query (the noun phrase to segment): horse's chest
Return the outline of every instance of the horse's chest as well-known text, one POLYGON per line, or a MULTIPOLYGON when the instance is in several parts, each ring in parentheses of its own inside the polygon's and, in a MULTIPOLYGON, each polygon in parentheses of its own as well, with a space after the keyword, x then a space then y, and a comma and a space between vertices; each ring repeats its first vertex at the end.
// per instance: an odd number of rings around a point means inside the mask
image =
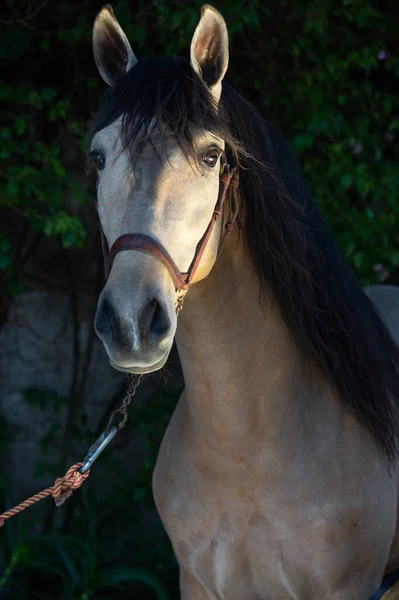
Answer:
MULTIPOLYGON (((331 600, 335 583, 348 569, 351 577, 363 579, 367 574, 373 577, 372 555, 374 551, 370 540, 362 538, 365 524, 359 521, 349 526, 337 526, 340 518, 336 516, 326 517, 326 513, 315 506, 295 506, 293 501, 285 503, 280 499, 279 503, 268 497, 266 488, 262 500, 256 496, 256 486, 252 491, 241 478, 234 491, 229 485, 204 485, 200 475, 190 477, 186 475, 186 487, 169 487, 168 492, 156 490, 158 509, 174 548, 180 567, 200 581, 206 598, 217 600, 278 600, 331 600), (363 574, 356 575, 360 563, 363 574)), ((343 521, 348 518, 347 511, 342 511, 343 521)), ((191 599, 198 600, 194 594, 191 599)))
POLYGON ((237 490, 224 489, 224 493, 216 482, 205 482, 200 473, 196 474, 187 470, 180 471, 172 466, 168 466, 163 473, 157 470, 154 475, 154 494, 160 515, 170 538, 180 565, 203 582, 209 594, 214 594, 216 598, 225 598, 226 590, 238 577, 245 597, 247 570, 242 568, 251 545, 248 545, 248 532, 253 510, 253 503, 248 490, 243 490, 237 494, 237 490))
MULTIPOLYGON (((345 579, 363 581, 366 590, 380 567, 372 558, 386 551, 383 545, 376 554, 376 548, 386 533, 378 540, 371 533, 373 528, 366 518, 372 521, 375 517, 366 497, 361 504, 341 487, 338 495, 327 480, 293 482, 286 473, 283 479, 255 472, 244 459, 236 465, 221 463, 212 456, 198 460, 202 452, 180 443, 168 433, 163 443, 154 476, 154 494, 159 512, 172 543, 181 568, 200 582, 204 590, 203 595, 186 596, 191 600, 206 598, 235 600, 243 598, 247 600, 301 600, 305 597, 310 600, 341 598, 332 594, 331 590, 345 579)), ((366 593, 354 597, 368 597, 366 593)))

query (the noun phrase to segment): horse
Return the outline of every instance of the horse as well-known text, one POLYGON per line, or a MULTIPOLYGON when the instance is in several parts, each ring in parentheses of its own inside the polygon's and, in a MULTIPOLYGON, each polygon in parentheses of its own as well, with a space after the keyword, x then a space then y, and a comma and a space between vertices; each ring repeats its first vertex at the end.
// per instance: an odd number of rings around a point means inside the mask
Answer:
POLYGON ((93 120, 88 152, 97 172, 97 197, 107 278, 98 302, 94 325, 114 369, 139 375, 163 368, 175 338, 186 383, 162 442, 153 475, 154 501, 179 563, 181 599, 191 600, 365 600, 377 592, 384 577, 399 568, 398 467, 399 331, 388 330, 391 315, 396 309, 399 291, 394 287, 374 293, 386 303, 381 312, 363 290, 337 248, 331 233, 307 188, 293 152, 282 136, 225 79, 229 57, 227 26, 219 11, 205 4, 191 42, 189 60, 167 56, 138 61, 109 4, 96 17, 93 30, 93 52, 98 71, 110 88, 93 120))

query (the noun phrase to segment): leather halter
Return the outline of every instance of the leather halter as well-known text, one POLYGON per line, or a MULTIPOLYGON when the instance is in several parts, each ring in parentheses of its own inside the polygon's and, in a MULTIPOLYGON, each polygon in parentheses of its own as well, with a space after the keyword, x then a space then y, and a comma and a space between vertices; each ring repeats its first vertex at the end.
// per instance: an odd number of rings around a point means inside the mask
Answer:
MULTIPOLYGON (((182 308, 185 294, 191 284, 215 225, 222 215, 226 194, 230 186, 234 189, 238 188, 239 178, 235 168, 231 169, 229 165, 225 164, 220 175, 220 181, 218 197, 211 220, 208 225, 203 236, 197 245, 193 259, 187 272, 181 272, 167 250, 156 240, 149 235, 138 233, 131 233, 120 235, 109 250, 101 224, 100 225, 105 274, 107 280, 115 258, 120 251, 137 250, 152 255, 164 265, 173 281, 177 295, 176 304, 177 314, 182 308)), ((225 233, 218 254, 220 254, 226 235, 231 232, 238 214, 238 203, 236 198, 234 211, 224 228, 225 233)))

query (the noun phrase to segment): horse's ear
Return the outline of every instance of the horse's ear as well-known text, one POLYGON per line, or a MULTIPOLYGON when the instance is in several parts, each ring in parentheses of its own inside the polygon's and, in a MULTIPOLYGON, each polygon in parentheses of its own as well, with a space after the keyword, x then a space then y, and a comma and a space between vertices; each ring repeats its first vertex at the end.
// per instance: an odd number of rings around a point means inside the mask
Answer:
POLYGON ((115 17, 112 7, 108 4, 103 7, 95 19, 93 30, 93 50, 95 62, 101 76, 108 85, 113 86, 119 79, 124 74, 138 62, 133 52, 125 34, 115 17))
POLYGON ((222 81, 227 69, 229 56, 228 41, 228 33, 225 21, 220 13, 212 6, 207 4, 202 6, 201 11, 201 17, 193 36, 191 44, 190 54, 192 67, 203 80, 212 93, 216 101, 219 101, 222 89, 222 81))

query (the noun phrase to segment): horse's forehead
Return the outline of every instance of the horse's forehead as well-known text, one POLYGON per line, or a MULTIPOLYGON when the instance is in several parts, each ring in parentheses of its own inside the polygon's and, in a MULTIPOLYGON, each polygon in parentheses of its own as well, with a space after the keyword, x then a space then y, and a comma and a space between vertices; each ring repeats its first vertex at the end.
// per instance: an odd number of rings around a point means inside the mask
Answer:
MULTIPOLYGON (((151 136, 151 143, 146 145, 142 151, 143 157, 149 158, 152 155, 160 156, 160 150, 167 155, 177 158, 179 154, 186 159, 190 157, 185 157, 183 151, 177 142, 172 136, 169 137, 160 131, 160 126, 154 118, 145 126, 145 132, 140 132, 147 136, 151 136)), ((123 148, 123 116, 121 116, 113 122, 95 134, 92 141, 91 146, 93 148, 97 146, 101 149, 116 155, 117 156, 129 151, 123 148)), ((213 142, 224 149, 224 141, 216 135, 208 131, 193 128, 191 132, 191 136, 194 146, 199 149, 204 146, 213 142)), ((134 139, 131 143, 134 144, 134 139)))
POLYGON ((91 148, 94 149, 98 148, 103 150, 119 152, 122 148, 122 138, 121 134, 122 130, 122 115, 120 117, 104 128, 99 131, 97 131, 93 137, 91 144, 91 148))

